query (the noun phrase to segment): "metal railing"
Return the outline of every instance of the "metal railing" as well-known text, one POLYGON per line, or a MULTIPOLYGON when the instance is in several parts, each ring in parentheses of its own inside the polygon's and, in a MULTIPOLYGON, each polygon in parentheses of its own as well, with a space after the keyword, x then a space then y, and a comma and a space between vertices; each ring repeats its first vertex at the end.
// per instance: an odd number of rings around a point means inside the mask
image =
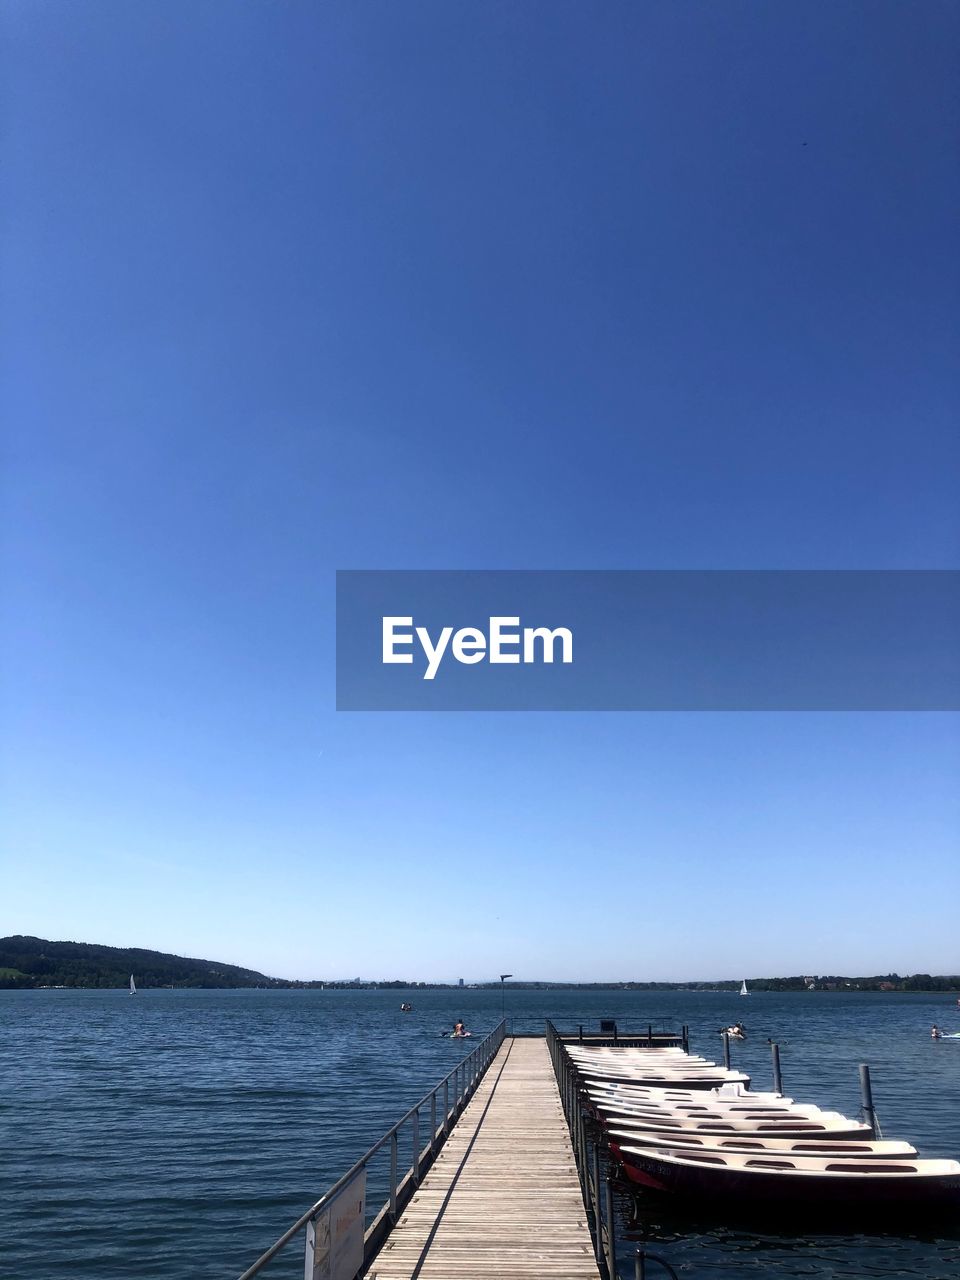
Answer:
MULTIPOLYGON (((582 1089, 580 1072, 566 1051, 562 1036, 551 1021, 546 1020, 545 1034, 559 1088, 563 1109, 569 1127, 575 1160, 591 1231, 597 1264, 606 1280, 618 1280, 616 1240, 614 1186, 609 1164, 606 1178, 602 1177, 602 1158, 606 1152, 607 1144, 600 1126, 588 1116, 582 1101, 582 1089)), ((676 1278, 676 1273, 667 1260, 640 1247, 634 1252, 635 1280, 645 1280, 647 1262, 654 1262, 676 1278)), ((685 1026, 682 1033, 683 1048, 687 1052, 688 1032, 685 1026)))
POLYGON ((249 1280, 260 1273, 319 1214, 360 1174, 365 1173, 374 1157, 389 1147, 388 1198, 365 1228, 363 1243, 363 1271, 367 1268, 434 1159, 505 1039, 507 1022, 503 1021, 389 1130, 267 1250, 238 1279, 249 1280), (405 1127, 409 1128, 411 1156, 409 1164, 400 1164, 400 1136, 405 1127), (420 1135, 422 1113, 429 1108, 429 1140, 423 1146, 420 1135))
POLYGON ((564 1113, 569 1127, 576 1165, 590 1224, 596 1260, 607 1280, 617 1280, 614 1200, 612 1183, 607 1178, 601 1194, 601 1145, 595 1133, 591 1134, 580 1096, 580 1075, 565 1049, 561 1036, 552 1022, 546 1020, 545 1035, 558 1084, 564 1113))

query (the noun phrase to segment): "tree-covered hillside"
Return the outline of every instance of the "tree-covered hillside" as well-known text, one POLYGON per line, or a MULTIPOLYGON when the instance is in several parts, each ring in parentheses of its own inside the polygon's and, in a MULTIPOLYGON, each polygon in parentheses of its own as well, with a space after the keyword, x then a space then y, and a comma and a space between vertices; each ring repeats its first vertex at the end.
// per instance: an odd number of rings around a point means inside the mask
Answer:
POLYGON ((213 988, 282 986, 286 984, 254 971, 215 961, 183 957, 137 948, 121 948, 74 942, 50 941, 33 937, 17 935, 0 939, 0 988, 64 987, 111 988, 126 986, 132 972, 138 987, 200 987, 213 988))

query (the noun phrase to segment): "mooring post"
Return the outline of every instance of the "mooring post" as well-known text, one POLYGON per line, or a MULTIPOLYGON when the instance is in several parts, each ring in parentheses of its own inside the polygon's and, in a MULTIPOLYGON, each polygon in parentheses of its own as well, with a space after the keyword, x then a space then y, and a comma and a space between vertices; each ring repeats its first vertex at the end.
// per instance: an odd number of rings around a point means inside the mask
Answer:
POLYGON ((682 1048, 685 1053, 689 1053, 689 1029, 687 1024, 682 1024, 682 1048))
POLYGON ((870 1070, 868 1064, 860 1063, 859 1072, 862 1106, 864 1117, 870 1128, 870 1138, 875 1140, 877 1132, 876 1116, 874 1107, 870 1077, 870 1070))
POLYGON ((773 1091, 777 1094, 782 1096, 783 1092, 779 1046, 777 1043, 771 1043, 771 1048, 773 1071, 773 1091))
POLYGON ((582 1044, 583 1042, 583 1027, 580 1023, 578 1029, 579 1043, 582 1044))
POLYGON ((648 1042, 648 1046, 651 1047, 653 1046, 653 1039, 652 1024, 648 1024, 648 1031, 647 1036, 648 1042))
POLYGON ((723 1063, 725 1069, 730 1071, 730 1039, 728 1031, 724 1030, 722 1033, 723 1063))

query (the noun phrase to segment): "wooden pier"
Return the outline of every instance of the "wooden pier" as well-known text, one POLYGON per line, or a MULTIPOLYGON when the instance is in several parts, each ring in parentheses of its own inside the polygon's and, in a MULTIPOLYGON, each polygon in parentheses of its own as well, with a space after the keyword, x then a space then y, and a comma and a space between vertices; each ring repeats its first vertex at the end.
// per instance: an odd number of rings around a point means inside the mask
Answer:
POLYGON ((548 1047, 544 1038, 506 1038, 437 1157, 365 1274, 368 1280, 500 1280, 597 1280, 599 1275, 571 1143, 548 1047))

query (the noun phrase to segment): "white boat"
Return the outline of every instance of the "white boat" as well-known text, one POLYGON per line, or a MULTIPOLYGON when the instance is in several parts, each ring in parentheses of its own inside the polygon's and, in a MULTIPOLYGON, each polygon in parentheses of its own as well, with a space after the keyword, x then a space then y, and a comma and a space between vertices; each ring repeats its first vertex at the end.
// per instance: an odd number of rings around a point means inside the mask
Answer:
POLYGON ((616 1082, 627 1084, 648 1085, 686 1089, 692 1088, 709 1090, 730 1083, 749 1084, 750 1078, 745 1073, 708 1068, 699 1071, 691 1069, 670 1071, 653 1069, 637 1074, 629 1073, 605 1074, 585 1073, 584 1078, 596 1084, 616 1082))
POLYGON ((606 1128, 639 1129, 663 1134, 679 1131, 691 1133, 783 1138, 823 1137, 828 1140, 852 1138, 865 1140, 871 1138, 871 1130, 865 1123, 851 1120, 837 1113, 823 1112, 818 1114, 796 1113, 770 1113, 751 1116, 742 1114, 712 1116, 643 1111, 600 1100, 591 1100, 591 1106, 606 1128))
POLYGON ((792 1097, 772 1092, 746 1090, 740 1085, 725 1085, 709 1090, 698 1089, 666 1088, 646 1085, 626 1084, 621 1082, 597 1080, 585 1080, 585 1086, 589 1092, 604 1092, 613 1099, 627 1102, 648 1099, 672 1105, 686 1103, 745 1103, 749 1105, 790 1104, 795 1101, 792 1097))
POLYGON ((134 979, 134 975, 132 973, 129 980, 129 995, 137 995, 137 990, 134 979))
POLYGON ((743 979, 739 995, 744 996, 748 996, 750 993, 747 987, 746 981, 743 979))
POLYGON ((588 1097, 595 1106, 608 1108, 626 1115, 666 1115, 679 1119, 721 1119, 760 1118, 774 1120, 792 1117, 815 1118, 828 1116, 832 1119, 848 1120, 842 1113, 824 1110, 813 1104, 790 1104, 782 1106, 774 1104, 764 1104, 726 1103, 703 1106, 692 1103, 661 1103, 650 1100, 638 1100, 634 1102, 626 1102, 619 1098, 613 1098, 608 1094, 590 1092, 588 1097))
MULTIPOLYGON (((760 1099, 754 1101, 729 1099, 721 1101, 707 1095, 704 1102, 698 1102, 696 1092, 686 1099, 659 1099, 647 1096, 631 1096, 604 1090, 588 1090, 588 1096, 595 1102, 604 1102, 612 1106, 620 1106, 644 1110, 656 1109, 678 1114, 727 1114, 732 1115, 766 1113, 783 1114, 819 1113, 821 1109, 812 1104, 798 1104, 781 1100, 767 1101, 760 1099)), ((701 1097, 705 1096, 701 1090, 701 1097)))
POLYGON ((823 1208, 883 1208, 885 1212, 956 1204, 960 1198, 960 1162, 942 1159, 892 1158, 882 1159, 832 1155, 816 1157, 781 1153, 730 1153, 713 1150, 675 1152, 620 1145, 619 1153, 628 1177, 642 1187, 659 1192, 673 1192, 716 1201, 723 1198, 740 1205, 760 1200, 794 1210, 815 1204, 823 1208))
POLYGON ((747 1154, 751 1152, 768 1153, 787 1153, 800 1158, 814 1157, 895 1158, 914 1158, 918 1156, 917 1149, 907 1142, 890 1140, 845 1140, 754 1137, 739 1135, 701 1135, 678 1132, 665 1136, 634 1129, 611 1129, 607 1130, 617 1156, 623 1146, 644 1149, 665 1149, 676 1155, 685 1150, 698 1150, 747 1154))

